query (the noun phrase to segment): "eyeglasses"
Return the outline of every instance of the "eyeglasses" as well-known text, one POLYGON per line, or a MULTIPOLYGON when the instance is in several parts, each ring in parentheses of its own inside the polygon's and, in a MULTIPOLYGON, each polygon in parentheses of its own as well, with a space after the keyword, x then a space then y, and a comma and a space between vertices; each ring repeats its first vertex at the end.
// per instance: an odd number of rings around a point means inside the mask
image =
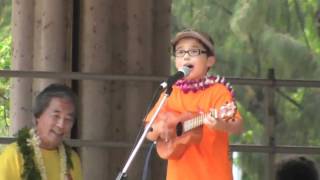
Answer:
POLYGON ((193 49, 185 50, 179 49, 181 50, 177 50, 174 52, 174 56, 177 57, 184 57, 187 52, 189 56, 194 57, 204 53, 207 53, 207 51, 199 49, 193 49))

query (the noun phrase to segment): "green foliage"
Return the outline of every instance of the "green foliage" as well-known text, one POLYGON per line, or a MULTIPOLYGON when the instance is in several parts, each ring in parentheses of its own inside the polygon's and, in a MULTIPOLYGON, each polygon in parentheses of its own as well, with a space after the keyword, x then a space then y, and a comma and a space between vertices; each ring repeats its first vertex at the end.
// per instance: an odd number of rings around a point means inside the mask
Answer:
MULTIPOLYGON (((18 132, 17 139, 17 144, 22 155, 24 160, 23 169, 23 173, 21 174, 21 178, 27 180, 41 180, 41 175, 39 170, 34 159, 35 154, 34 145, 33 146, 29 144, 29 140, 34 141, 35 136, 34 129, 27 128, 23 128, 18 132)), ((73 163, 71 159, 71 153, 72 149, 64 143, 63 142, 63 146, 65 146, 66 156, 67 170, 73 169, 73 163)))
POLYGON ((239 0, 236 4, 234 9, 235 9, 234 15, 232 17, 230 21, 230 26, 233 32, 241 39, 247 41, 249 41, 250 37, 251 34, 255 34, 260 33, 263 29, 263 25, 265 24, 266 6, 267 8, 266 3, 268 1, 262 0, 264 1, 258 0, 239 0))
MULTIPOLYGON (((9 69, 10 67, 10 62, 12 50, 12 37, 10 34, 9 36, 3 37, 2 41, 0 43, 0 65, 1 69, 9 69)), ((1 34, 0 36, 1 38, 1 34)))
MULTIPOLYGON (((0 3, 0 25, 1 33, 4 33, 4 36, 6 36, 10 34, 10 30, 11 16, 11 1, 9 0, 1 0, 0 3)), ((1 42, 1 38, 0 40, 1 42)))
MULTIPOLYGON (((0 104, 1 102, 0 109, 0 135, 8 135, 9 123, 9 101, 7 97, 5 96, 1 96, 0 99, 0 104)), ((6 88, 0 88, 3 89, 6 91, 8 91, 8 89, 6 88)))
MULTIPOLYGON (((266 78, 269 69, 273 68, 277 79, 299 79, 318 80, 320 73, 320 26, 317 22, 316 15, 320 10, 320 2, 316 0, 301 1, 297 0, 286 0, 282 1, 274 0, 200 0, 196 1, 190 0, 174 0, 172 7, 173 15, 172 34, 186 27, 192 27, 209 33, 215 41, 216 56, 217 62, 212 69, 212 73, 221 74, 225 76, 234 76, 260 78, 266 78)), ((319 138, 320 134, 315 127, 320 126, 316 112, 320 104, 319 89, 305 88, 277 88, 274 101, 276 126, 276 143, 283 145, 320 145, 319 138)), ((265 125, 268 120, 266 103, 268 101, 265 88, 250 86, 235 87, 239 110, 245 120, 245 132, 239 137, 232 137, 231 142, 249 144, 266 144, 265 125)), ((244 173, 243 179, 261 179, 263 175, 264 157, 258 154, 241 153, 237 161, 244 173)))
MULTIPOLYGON (((0 68, 1 70, 6 69, 10 69, 10 65, 12 54, 12 38, 10 30, 11 16, 11 1, 7 0, 5 0, 0 2, 0 68)), ((9 80, 6 78, 0 78, 0 136, 3 135, 9 135, 9 84, 9 80)))
POLYGON ((21 178, 24 179, 28 180, 31 179, 37 180, 41 180, 41 175, 39 170, 34 160, 34 157, 35 153, 33 147, 28 145, 28 140, 32 138, 29 132, 31 130, 27 128, 23 128, 18 132, 17 141, 18 146, 20 151, 22 155, 24 160, 24 166, 22 175, 21 173, 21 178))
POLYGON ((266 161, 264 154, 258 153, 243 153, 241 154, 240 155, 240 160, 239 164, 242 170, 242 180, 258 180, 263 179, 265 172, 264 173, 264 168, 263 166, 266 161), (255 171, 253 174, 253 170, 255 170, 255 171))

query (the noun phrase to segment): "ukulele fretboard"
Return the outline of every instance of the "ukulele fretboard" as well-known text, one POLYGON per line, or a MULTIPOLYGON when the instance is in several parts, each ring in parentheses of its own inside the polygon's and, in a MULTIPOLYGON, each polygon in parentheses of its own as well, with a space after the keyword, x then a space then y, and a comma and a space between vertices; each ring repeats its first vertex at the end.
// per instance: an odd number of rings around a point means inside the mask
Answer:
MULTIPOLYGON (((184 122, 183 123, 183 133, 184 133, 200 126, 203 125, 204 122, 204 118, 205 119, 207 115, 211 114, 212 116, 212 113, 208 113, 206 114, 202 114, 192 119, 188 120, 184 122)), ((212 117, 214 117, 213 115, 212 117)))

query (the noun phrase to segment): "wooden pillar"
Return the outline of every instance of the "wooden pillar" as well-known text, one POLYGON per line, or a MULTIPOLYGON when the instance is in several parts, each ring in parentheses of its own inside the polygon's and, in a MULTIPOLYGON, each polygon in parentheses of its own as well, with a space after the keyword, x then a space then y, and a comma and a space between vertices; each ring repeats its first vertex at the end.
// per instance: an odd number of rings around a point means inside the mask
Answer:
POLYGON ((170 32, 171 23, 170 25, 171 19, 171 0, 164 0, 160 1, 154 1, 153 8, 153 37, 152 35, 153 40, 152 47, 153 45, 152 54, 152 64, 153 74, 157 75, 166 76, 170 75, 170 61, 171 48, 170 43, 170 32))
MULTIPOLYGON (((110 24, 109 20, 110 14, 110 1, 102 0, 86 0, 81 3, 80 22, 80 72, 105 73, 111 73, 111 56, 112 48, 111 43, 110 24)), ((80 92, 80 107, 81 111, 80 118, 80 133, 81 139, 98 140, 106 140, 108 133, 112 128, 109 126, 111 114, 110 109, 111 104, 110 89, 110 81, 99 81, 85 80, 80 82, 79 88, 80 92)), ((101 180, 108 179, 108 167, 109 163, 115 163, 109 161, 106 149, 102 148, 88 147, 81 148, 81 156, 83 164, 83 169, 84 179, 90 179, 101 180)))
MULTIPOLYGON (((154 57, 151 56, 152 50, 152 36, 153 28, 152 9, 154 1, 146 0, 140 0, 138 1, 128 1, 128 12, 127 16, 128 20, 128 36, 127 73, 137 75, 148 75, 152 73, 152 64, 154 57)), ((141 82, 134 81, 126 83, 126 97, 125 101, 126 107, 126 122, 124 126, 126 130, 126 140, 133 143, 143 120, 143 116, 146 110, 146 106, 151 98, 152 90, 152 82, 141 82)), ((142 169, 145 152, 141 150, 137 155, 129 170, 129 179, 141 179, 142 175, 142 169)))
MULTIPOLYGON (((13 43, 13 47, 12 70, 26 70, 24 71, 32 70, 33 46, 32 44, 33 40, 33 33, 34 11, 34 0, 28 1, 12 1, 12 25, 13 43)), ((13 134, 23 127, 32 125, 32 112, 31 114, 32 106, 32 79, 28 78, 11 78, 10 101, 10 118, 12 121, 10 128, 10 133, 13 134)))
MULTIPOLYGON (((163 0, 161 1, 154 1, 153 8, 154 9, 153 14, 153 35, 152 66, 154 75, 165 76, 170 76, 170 66, 171 62, 170 55, 171 48, 170 43, 170 31, 171 9, 171 0, 163 0)), ((153 155, 151 161, 151 167, 149 167, 150 174, 150 179, 155 180, 161 180, 165 179, 166 175, 166 160, 160 159, 156 152, 154 148, 153 155)), ((158 88, 160 83, 154 83, 154 88, 158 88)))
MULTIPOLYGON (((69 29, 68 29, 71 25, 70 18, 68 18, 69 13, 71 5, 69 5, 71 1, 59 0, 51 1, 53 0, 36 0, 36 5, 35 40, 35 44, 34 44, 37 55, 34 61, 34 69, 39 71, 62 72, 67 72, 71 70, 70 66, 67 62, 72 60, 67 59, 68 55, 72 51, 68 50, 69 39, 70 35, 68 35, 69 29)), ((34 93, 36 94, 44 88, 49 84, 54 83, 65 83, 69 81, 58 79, 36 79, 34 86, 34 93)))
MULTIPOLYGON (((112 17, 111 21, 112 31, 112 66, 111 73, 116 75, 123 74, 127 74, 127 65, 128 61, 127 54, 127 40, 128 36, 127 19, 128 8, 127 5, 127 0, 112 0, 112 17)), ((126 115, 126 106, 125 102, 126 96, 126 81, 112 81, 111 84, 111 119, 108 133, 108 140, 115 142, 123 142, 127 141, 126 134, 126 129, 124 126, 127 120, 126 115)), ((107 179, 114 179, 123 167, 125 161, 127 157, 127 153, 128 149, 124 148, 109 148, 108 151, 109 161, 115 163, 108 163, 109 175, 107 179)))

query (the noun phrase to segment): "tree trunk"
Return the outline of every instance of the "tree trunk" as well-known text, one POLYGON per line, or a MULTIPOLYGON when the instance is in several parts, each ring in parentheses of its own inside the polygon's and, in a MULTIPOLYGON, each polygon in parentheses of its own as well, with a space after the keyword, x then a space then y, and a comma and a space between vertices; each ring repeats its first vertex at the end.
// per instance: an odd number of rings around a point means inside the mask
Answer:
MULTIPOLYGON (((83 1, 80 18, 80 69, 82 72, 103 73, 111 72, 111 37, 109 27, 110 23, 108 17, 110 17, 111 8, 110 1, 100 0, 92 0, 90 1, 83 1)), ((79 88, 81 97, 80 102, 81 110, 80 125, 81 139, 102 140, 106 140, 108 133, 111 114, 110 109, 111 105, 110 88, 110 82, 85 80, 80 82, 79 88)), ((102 180, 107 179, 109 173, 107 168, 109 163, 107 154, 105 149, 92 147, 85 147, 81 149, 81 153, 84 175, 84 179, 89 179, 102 180)))
MULTIPOLYGON (((28 1, 13 1, 12 18, 13 47, 13 51, 12 70, 23 70, 27 71, 32 69, 33 48, 32 44, 33 36, 33 31, 34 9, 34 0, 28 1)), ((23 127, 27 126, 31 126, 32 122, 32 80, 29 78, 14 78, 11 80, 10 103, 10 118, 12 121, 10 128, 10 133, 13 134, 23 127)))

